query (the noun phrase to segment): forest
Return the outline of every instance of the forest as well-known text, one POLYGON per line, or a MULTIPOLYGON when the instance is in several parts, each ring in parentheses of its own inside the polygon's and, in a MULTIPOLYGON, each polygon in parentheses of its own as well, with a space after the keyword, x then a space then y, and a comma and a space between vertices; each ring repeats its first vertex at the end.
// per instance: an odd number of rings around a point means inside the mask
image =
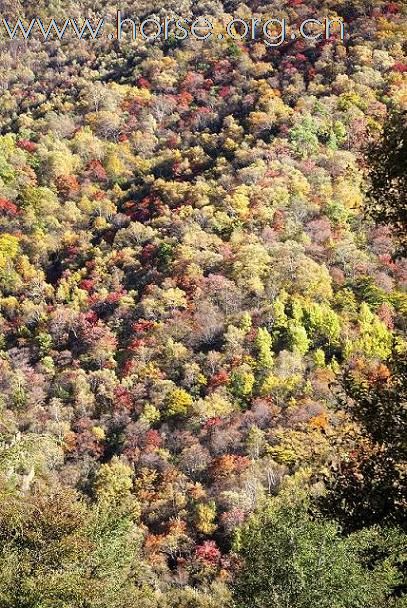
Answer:
POLYGON ((0 31, 0 608, 407 608, 406 524, 407 274, 407 4, 402 0, 217 0, 37 0, 0 0, 0 15, 9 19, 113 19, 118 7, 124 15, 221 19, 283 17, 291 24, 328 16, 347 23, 344 41, 336 34, 325 40, 290 39, 276 48, 262 41, 227 38, 142 40, 10 38, 0 31))

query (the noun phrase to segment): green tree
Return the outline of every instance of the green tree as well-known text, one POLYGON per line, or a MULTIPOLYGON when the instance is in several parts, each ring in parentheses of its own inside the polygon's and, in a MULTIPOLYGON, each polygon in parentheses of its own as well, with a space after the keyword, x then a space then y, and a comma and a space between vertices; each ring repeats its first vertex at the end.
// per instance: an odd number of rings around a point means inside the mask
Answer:
POLYGON ((306 329, 302 325, 295 321, 289 322, 288 330, 290 341, 290 345, 293 351, 298 353, 304 356, 308 351, 310 346, 310 342, 307 335, 306 329))
POLYGON ((256 336, 255 343, 257 351, 257 358, 258 366, 261 371, 265 371, 269 369, 273 366, 273 355, 271 350, 272 342, 272 338, 266 328, 259 328, 256 336))
POLYGON ((140 556, 141 536, 130 514, 115 508, 106 508, 102 505, 88 505, 73 489, 65 489, 54 484, 52 488, 37 484, 29 493, 22 493, 9 487, 3 478, 0 496, 0 605, 5 608, 128 608, 136 606, 143 608, 151 606, 149 598, 152 594, 146 587, 141 591, 143 584, 143 566, 140 556))
POLYGON ((271 500, 264 509, 252 516, 236 535, 235 548, 244 562, 233 588, 237 608, 370 608, 384 607, 399 579, 398 572, 391 559, 386 558, 369 569, 365 555, 372 543, 377 542, 378 530, 365 531, 343 537, 337 524, 331 521, 310 518, 305 503, 294 505, 277 505, 271 500))
POLYGON ((255 378, 249 366, 247 365, 243 365, 233 371, 231 375, 231 389, 234 395, 239 398, 245 398, 249 397, 252 393, 255 382, 255 378))

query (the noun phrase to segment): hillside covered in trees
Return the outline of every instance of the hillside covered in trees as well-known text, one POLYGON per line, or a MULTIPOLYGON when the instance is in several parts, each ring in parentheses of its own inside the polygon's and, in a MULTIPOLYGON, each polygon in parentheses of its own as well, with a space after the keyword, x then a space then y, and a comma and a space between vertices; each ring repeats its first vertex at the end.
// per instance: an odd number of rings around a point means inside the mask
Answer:
MULTIPOLYGON (((319 17, 342 17, 347 35, 318 42, 296 38, 274 48, 261 40, 138 40, 9 38, 1 31, 0 58, 0 608, 402 608, 406 607, 405 517, 406 508, 407 262, 405 255, 406 216, 407 6, 403 0, 248 0, 247 5, 234 0, 124 0, 119 7, 128 16, 208 16, 214 19, 284 17, 292 24, 319 17)), ((1 0, 0 13, 11 19, 112 17, 119 6, 109 0, 47 1, 1 0)))

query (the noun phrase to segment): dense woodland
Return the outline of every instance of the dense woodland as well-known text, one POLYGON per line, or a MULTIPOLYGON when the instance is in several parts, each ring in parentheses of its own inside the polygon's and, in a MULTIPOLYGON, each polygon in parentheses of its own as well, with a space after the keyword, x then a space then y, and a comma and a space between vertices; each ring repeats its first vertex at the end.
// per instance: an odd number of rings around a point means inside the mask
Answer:
MULTIPOLYGON (((119 5, 127 15, 284 16, 292 23, 325 15, 344 17, 348 29, 344 43, 335 35, 321 43, 297 39, 272 49, 260 41, 209 40, 112 42, 105 40, 1 40, 0 76, 0 608, 400 608, 406 607, 405 527, 406 487, 407 294, 406 215, 407 5, 401 0, 258 0, 241 4, 236 0, 126 0, 119 5)), ((1 14, 13 18, 113 15, 118 6, 109 0, 76 2, 1 0, 1 14)))

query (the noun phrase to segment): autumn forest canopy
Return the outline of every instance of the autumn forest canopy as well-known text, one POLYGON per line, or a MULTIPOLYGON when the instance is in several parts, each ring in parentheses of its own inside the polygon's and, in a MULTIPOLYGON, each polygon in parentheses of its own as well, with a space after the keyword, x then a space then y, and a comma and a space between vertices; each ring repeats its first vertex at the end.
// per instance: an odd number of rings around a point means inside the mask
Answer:
POLYGON ((15 19, 113 18, 118 8, 132 17, 205 16, 212 19, 284 17, 291 24, 329 16, 347 23, 344 41, 336 34, 324 40, 290 39, 276 48, 257 40, 169 38, 160 40, 50 39, 0 37, 0 608, 406 608, 406 562, 407 242, 407 5, 401 0, 247 0, 124 0, 119 7, 111 0, 46 1, 0 0, 0 16, 15 19))

